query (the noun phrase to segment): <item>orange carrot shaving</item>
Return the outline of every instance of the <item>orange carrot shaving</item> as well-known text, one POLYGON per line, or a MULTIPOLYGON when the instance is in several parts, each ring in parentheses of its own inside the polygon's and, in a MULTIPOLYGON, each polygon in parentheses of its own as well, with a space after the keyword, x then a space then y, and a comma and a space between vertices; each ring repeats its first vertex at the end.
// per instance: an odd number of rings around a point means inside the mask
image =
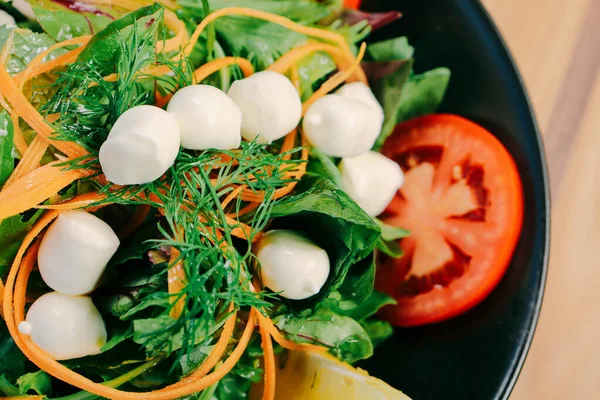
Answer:
POLYGON ((287 340, 279 331, 274 325, 270 319, 264 316, 259 312, 257 310, 256 314, 260 323, 261 323, 264 330, 270 334, 277 343, 287 350, 296 351, 326 352, 328 350, 326 348, 321 346, 310 344, 298 343, 287 340))
POLYGON ((30 79, 45 72, 47 72, 59 66, 75 61, 78 54, 82 52, 86 44, 91 40, 92 36, 90 35, 85 35, 54 44, 36 56, 22 72, 14 76, 15 82, 21 89, 25 82, 30 79), (45 62, 43 60, 55 50, 72 45, 83 45, 77 49, 71 51, 52 60, 45 62))
POLYGON ((298 68, 294 63, 290 68, 290 78, 296 89, 300 94, 301 88, 301 82, 298 68))
POLYGON ((25 175, 30 173, 39 166, 41 160, 49 146, 49 142, 40 136, 36 136, 33 140, 15 169, 5 184, 6 188, 15 180, 25 175))
POLYGON ((4 219, 21 213, 33 208, 46 200, 70 184, 77 180, 89 175, 89 171, 79 169, 75 170, 65 170, 57 166, 60 162, 57 161, 46 165, 35 170, 13 181, 11 185, 3 189, 0 193, 0 222, 4 219))
POLYGON ((231 192, 229 194, 221 204, 221 208, 224 209, 235 199, 239 196, 240 193, 244 190, 245 186, 241 185, 242 186, 239 186, 231 192))
MULTIPOLYGON (((237 316, 237 312, 233 312, 228 318, 224 326, 218 341, 217 342, 210 353, 197 370, 195 371, 187 378, 192 379, 203 376, 210 372, 222 357, 226 350, 230 339, 233 335, 237 316)), ((229 306, 229 312, 235 311, 233 303, 229 306)))
POLYGON ((250 61, 246 59, 238 57, 224 57, 212 61, 205 64, 199 68, 194 72, 195 81, 199 83, 201 82, 209 76, 223 68, 233 65, 237 65, 242 71, 242 72, 246 78, 254 73, 254 68, 250 61))
POLYGON ((15 113, 11 114, 11 118, 13 126, 13 141, 14 145, 18 152, 22 155, 27 151, 28 145, 20 128, 19 123, 19 118, 15 113))
MULTIPOLYGON (((184 309, 185 303, 185 297, 179 293, 184 290, 187 284, 187 279, 180 252, 175 247, 171 247, 171 252, 168 273, 168 291, 171 296, 170 301, 172 305, 169 315, 175 319, 179 318, 184 309)), ((181 240, 182 233, 178 233, 178 240, 181 240)))
POLYGON ((345 82, 352 74, 355 69, 359 67, 361 61, 364 56, 366 49, 366 44, 362 43, 359 53, 355 61, 352 65, 348 70, 338 72, 332 77, 327 80, 318 90, 313 93, 310 97, 303 105, 303 116, 313 103, 322 97, 334 90, 338 86, 345 82))
MULTIPOLYGON (((340 70, 345 70, 350 68, 355 60, 355 59, 351 53, 347 53, 332 45, 318 42, 309 42, 293 48, 268 67, 267 69, 276 72, 283 73, 294 66, 298 62, 309 55, 322 51, 332 56, 337 65, 340 70)), ((362 82, 366 84, 367 80, 365 73, 359 65, 354 72, 354 77, 362 82)))
MULTIPOLYGON (((96 203, 104 201, 107 197, 106 195, 101 193, 95 192, 91 192, 85 194, 79 195, 74 198, 59 204, 43 205, 36 206, 35 208, 40 209, 45 209, 62 211, 66 211, 70 210, 87 208, 96 203)), ((108 205, 106 202, 104 205, 108 205)))
POLYGON ((240 7, 228 7, 213 12, 204 18, 192 35, 188 44, 185 49, 185 54, 189 55, 192 51, 195 44, 206 27, 215 20, 224 16, 229 16, 233 15, 246 16, 264 20, 280 25, 293 31, 308 36, 317 38, 335 43, 343 50, 350 53, 350 49, 343 35, 323 29, 304 26, 282 16, 255 9, 240 7))
POLYGON ((167 40, 158 42, 157 45, 157 52, 169 52, 180 49, 186 44, 189 38, 185 23, 179 19, 173 11, 166 9, 164 12, 164 22, 167 27, 175 33, 175 36, 167 40))
POLYGON ((261 345, 264 355, 264 368, 265 372, 264 377, 263 400, 275 400, 276 371, 274 351, 270 334, 265 327, 264 320, 259 318, 259 325, 261 337, 261 345))
POLYGON ((143 204, 137 206, 131 218, 123 229, 122 228, 118 235, 121 238, 125 238, 135 231, 146 219, 151 211, 152 207, 147 204, 143 204))
POLYGON ((77 144, 72 142, 56 140, 52 138, 54 131, 34 107, 29 102, 21 92, 9 74, 4 68, 0 68, 0 95, 4 96, 9 101, 12 106, 14 111, 27 122, 31 128, 35 130, 38 135, 40 135, 50 141, 52 145, 65 154, 70 157, 77 158, 87 155, 88 153, 84 148, 77 144))

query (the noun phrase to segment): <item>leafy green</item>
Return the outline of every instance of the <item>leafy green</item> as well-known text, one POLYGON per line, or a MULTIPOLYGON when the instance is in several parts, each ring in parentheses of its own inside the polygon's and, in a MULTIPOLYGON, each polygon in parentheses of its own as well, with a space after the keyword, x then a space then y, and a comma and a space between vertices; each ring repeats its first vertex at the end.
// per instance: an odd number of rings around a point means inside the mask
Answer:
POLYGON ((320 82, 337 69, 337 67, 333 59, 328 55, 321 52, 317 52, 303 59, 297 63, 298 73, 300 80, 300 87, 302 95, 302 99, 305 100, 312 95, 314 91, 320 82))
POLYGON ((375 61, 384 61, 407 60, 413 59, 414 49, 409 43, 407 37, 399 37, 371 44, 368 46, 367 51, 371 59, 375 61))
MULTIPOLYGON (((13 45, 6 66, 6 70, 12 75, 16 74, 24 70, 31 61, 40 53, 56 43, 51 37, 43 33, 35 33, 28 30, 18 29, 13 26, 2 25, 0 28, 0 47, 4 46, 10 35, 12 35, 13 45)), ((57 49, 51 53, 48 59, 54 58, 66 52, 64 49, 57 49)))
POLYGON ((113 8, 81 3, 78 7, 68 7, 51 0, 30 0, 33 9, 37 19, 44 31, 58 41, 63 41, 76 37, 86 35, 93 35, 106 27, 109 23, 122 14, 118 12, 113 8))
POLYGON ((8 396, 13 397, 20 396, 21 394, 18 388, 11 383, 7 378, 5 375, 0 375, 0 394, 3 393, 7 395, 8 396))
POLYGON ((408 230, 390 225, 385 223, 379 219, 375 219, 375 221, 382 231, 381 238, 386 241, 391 241, 401 239, 406 237, 410 235, 410 233, 408 230))
POLYGON ((14 342, 4 322, 0 323, 0 361, 0 376, 5 376, 14 382, 20 376, 25 373, 26 358, 14 342))
POLYGON ((0 276, 2 276, 6 273, 14 258, 23 239, 33 225, 41 215, 42 211, 40 210, 34 214, 31 218, 27 219, 27 217, 23 215, 18 215, 4 219, 0 223, 0 276))
POLYGON ((40 371, 25 374, 18 378, 17 383, 19 390, 22 394, 27 394, 32 392, 39 395, 50 395, 52 390, 52 384, 51 377, 44 371, 40 370, 40 371))
POLYGON ((332 158, 326 155, 322 152, 316 148, 311 148, 309 162, 307 167, 307 171, 322 177, 330 180, 338 186, 341 184, 341 174, 337 166, 332 158))
MULTIPOLYGON (((250 8, 284 16, 296 22, 307 25, 315 23, 324 18, 328 17, 331 12, 326 5, 312 0, 216 0, 209 0, 211 10, 216 10, 228 7, 238 6, 250 8)), ((189 2, 180 2, 184 5, 189 2)))
POLYGON ((384 110, 385 120, 381 135, 378 139, 376 147, 381 146, 397 124, 408 119, 435 112, 442 101, 450 79, 450 71, 446 68, 438 68, 418 75, 410 73, 411 63, 407 63, 396 72, 379 83, 377 93, 384 110))
POLYGON ((350 363, 370 357, 373 352, 373 346, 367 333, 358 322, 351 318, 339 315, 328 309, 320 308, 314 312, 303 315, 294 314, 277 316, 274 320, 275 325, 289 337, 298 342, 318 343, 328 347, 330 352, 342 360, 350 363))
POLYGON ((374 319, 370 320, 361 322, 361 324, 367 333, 374 347, 379 346, 383 342, 388 339, 393 335, 393 327, 388 322, 374 319))
POLYGON ((12 121, 9 114, 5 109, 0 112, 0 188, 1 188, 14 170, 14 156, 13 133, 14 133, 12 121))
MULTIPOLYGON (((96 34, 88 44, 83 52, 79 55, 78 60, 83 61, 87 61, 94 60, 95 63, 116 65, 117 61, 124 50, 123 45, 123 41, 131 37, 134 31, 142 37, 144 31, 150 29, 156 29, 156 21, 160 20, 162 15, 162 7, 156 3, 150 6, 140 8, 109 24, 103 30, 96 34)), ((154 53, 153 48, 148 47, 145 51, 154 53)))
POLYGON ((374 249, 381 232, 374 220, 369 216, 344 192, 331 181, 308 172, 298 186, 299 194, 286 197, 276 203, 271 210, 271 217, 283 220, 275 223, 285 226, 289 229, 297 229, 306 232, 313 240, 327 251, 332 265, 328 287, 321 295, 326 295, 329 291, 337 289, 342 283, 346 275, 352 266, 369 255, 374 249))

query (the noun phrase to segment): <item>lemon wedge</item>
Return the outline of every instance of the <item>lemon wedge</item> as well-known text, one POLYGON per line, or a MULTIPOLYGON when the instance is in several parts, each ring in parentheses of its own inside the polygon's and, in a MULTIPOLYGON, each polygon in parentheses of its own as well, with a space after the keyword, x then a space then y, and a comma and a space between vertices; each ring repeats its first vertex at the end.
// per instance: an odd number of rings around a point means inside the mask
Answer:
MULTIPOLYGON (((277 359, 276 400, 410 400, 410 398, 381 380, 371 376, 365 371, 351 366, 338 360, 329 354, 322 354, 301 351, 303 352, 290 352, 277 359)), ((253 390, 251 399, 261 399, 261 390, 253 390)))

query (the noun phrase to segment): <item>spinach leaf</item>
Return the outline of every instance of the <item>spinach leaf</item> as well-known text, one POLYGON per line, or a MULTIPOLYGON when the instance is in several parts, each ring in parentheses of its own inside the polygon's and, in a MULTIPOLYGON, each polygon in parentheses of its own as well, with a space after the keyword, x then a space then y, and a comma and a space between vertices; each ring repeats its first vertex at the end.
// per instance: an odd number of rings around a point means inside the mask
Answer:
POLYGON ((395 258, 400 258, 405 254, 399 244, 395 241, 386 241, 380 238, 377 244, 377 249, 381 252, 388 256, 395 258))
POLYGON ((379 42, 369 45, 367 51, 370 57, 374 61, 381 61, 383 62, 399 60, 408 60, 412 59, 414 52, 414 48, 408 43, 408 39, 405 37, 399 37, 379 42))
POLYGON ((274 320, 275 325, 295 341, 299 342, 318 343, 327 346, 332 354, 344 361, 351 363, 371 356, 373 352, 373 347, 368 335, 362 326, 352 318, 339 315, 328 309, 318 308, 315 312, 305 316, 293 314, 277 316, 274 320))
MULTIPOLYGON (((40 53, 56 43, 51 37, 43 33, 35 33, 28 30, 18 29, 13 26, 4 25, 0 27, 0 46, 3 46, 12 34, 13 45, 6 66, 7 72, 13 75, 23 71, 32 60, 40 53)), ((65 49, 58 49, 51 53, 48 59, 52 59, 67 52, 65 49)))
POLYGON ((0 376, 6 376, 7 379, 14 381, 20 376, 25 373, 26 358, 14 342, 3 321, 0 325, 0 361, 0 376))
POLYGON ((326 155, 319 150, 315 148, 311 148, 310 154, 310 158, 307 167, 308 171, 331 181, 336 185, 340 187, 341 181, 341 174, 337 166, 332 158, 326 155))
POLYGON ((450 71, 446 68, 439 68, 417 75, 409 72, 408 64, 384 80, 379 86, 378 94, 384 109, 385 120, 381 135, 376 143, 376 147, 381 146, 385 140, 391 133, 398 123, 409 119, 434 112, 438 108, 442 101, 450 79, 450 71))
MULTIPOLYGON (((239 6, 246 7, 284 16, 296 22, 308 25, 318 22, 320 20, 329 16, 331 12, 329 8, 324 4, 310 0, 279 0, 275 1, 271 0, 209 0, 210 10, 216 10, 228 7, 239 6)), ((191 2, 188 1, 179 3, 185 6, 191 2)))
POLYGON ((13 133, 14 133, 12 121, 7 111, 3 109, 0 113, 0 189, 12 173, 14 169, 14 156, 13 133))
POLYGON ((379 346, 383 342, 388 339, 393 335, 393 327, 388 322, 374 319, 362 322, 361 324, 367 333, 374 347, 379 346))
POLYGON ((25 374, 18 378, 17 385, 21 394, 27 394, 32 392, 38 395, 50 395, 52 390, 52 384, 51 377, 44 371, 40 370, 40 371, 25 374))
POLYGON ((298 186, 299 194, 286 197, 275 204, 272 210, 272 217, 276 219, 275 224, 291 229, 303 230, 313 240, 327 251, 331 262, 331 271, 326 290, 322 290, 321 296, 325 296, 329 292, 340 287, 346 275, 352 266, 372 253, 381 232, 374 220, 363 211, 351 198, 331 181, 312 173, 307 173, 298 186))
POLYGON ((14 258, 23 239, 33 225, 44 211, 40 210, 28 219, 22 215, 18 215, 5 219, 0 222, 0 276, 3 276, 10 266, 14 258))
POLYGON ((122 14, 112 7, 102 7, 97 5, 86 3, 82 3, 74 1, 69 4, 65 4, 66 2, 57 2, 50 0, 30 0, 33 9, 37 19, 44 31, 58 41, 63 41, 76 37, 86 35, 93 35, 101 30, 122 14))
POLYGON ((249 393, 251 386, 261 381, 263 375, 263 371, 261 367, 261 362, 262 350, 258 336, 255 336, 249 345, 246 351, 231 372, 226 375, 217 385, 214 394, 209 398, 212 400, 218 400, 222 399, 233 400, 244 400, 249 398, 249 393))
MULTIPOLYGON (((156 28, 156 21, 160 21, 162 14, 162 7, 156 3, 150 6, 140 8, 109 24, 101 31, 96 34, 79 56, 77 60, 84 61, 93 61, 101 65, 110 64, 115 64, 123 51, 123 41, 128 38, 133 34, 141 34, 143 31, 156 28)), ((148 51, 155 51, 149 48, 148 51)))
POLYGON ((386 241, 391 241, 401 239, 409 236, 411 234, 408 230, 390 225, 389 225, 378 219, 375 219, 375 221, 382 231, 381 238, 386 241))

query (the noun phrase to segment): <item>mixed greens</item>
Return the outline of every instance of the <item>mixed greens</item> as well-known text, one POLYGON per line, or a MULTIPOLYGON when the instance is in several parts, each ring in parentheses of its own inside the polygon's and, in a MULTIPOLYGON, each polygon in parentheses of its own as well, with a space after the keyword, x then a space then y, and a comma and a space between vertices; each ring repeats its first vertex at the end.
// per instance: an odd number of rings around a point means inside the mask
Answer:
MULTIPOLYGON (((386 225, 364 212, 341 188, 337 160, 311 148, 307 162, 301 156, 304 145, 298 141, 291 149, 280 153, 282 141, 266 144, 243 142, 238 150, 180 151, 173 165, 161 180, 117 189, 100 179, 97 152, 120 115, 135 106, 150 104, 194 82, 194 69, 227 55, 248 58, 258 72, 310 38, 274 23, 244 16, 224 16, 203 32, 188 58, 175 59, 176 51, 156 53, 157 44, 174 36, 164 21, 165 5, 140 3, 132 13, 125 2, 112 6, 105 2, 31 0, 37 22, 28 21, 7 3, 0 6, 19 19, 21 27, 8 24, 0 27, 3 66, 13 77, 24 71, 35 56, 58 42, 87 35, 94 35, 74 62, 36 76, 24 84, 23 92, 30 102, 51 124, 58 140, 80 144, 90 155, 68 159, 53 145, 47 148, 41 164, 60 160, 62 169, 92 171, 43 203, 50 206, 87 193, 98 192, 104 198, 93 203, 95 214, 117 230, 126 230, 133 217, 146 211, 137 228, 124 237, 92 297, 106 324, 108 339, 100 354, 62 362, 65 366, 97 382, 111 382, 125 391, 151 390, 179 382, 197 368, 209 355, 232 312, 227 306, 234 303, 239 324, 237 337, 252 308, 263 312, 289 341, 321 345, 338 358, 351 364, 371 356, 375 347, 392 335, 391 325, 375 318, 378 309, 395 301, 373 289, 378 252, 400 258, 401 252, 395 241, 409 233, 386 225), (255 274, 256 261, 253 246, 266 229, 300 230, 328 253, 332 270, 323 288, 313 297, 298 301, 286 299, 267 289, 248 291, 255 274), (181 261, 188 281, 174 299, 166 280, 173 260, 181 261), (249 198, 261 197, 251 212, 240 212, 251 203, 240 194, 223 207, 223 198, 242 185, 249 198), (159 75, 143 72, 158 64, 170 71, 159 75), (293 191, 279 198, 275 192, 292 184, 293 191), (307 168, 299 182, 289 173, 307 168), (176 304, 182 310, 174 319, 172 311, 176 304), (235 234, 235 229, 245 229, 245 238, 235 234)), ((434 111, 440 104, 449 79, 449 71, 442 68, 416 75, 412 68, 413 49, 405 37, 369 44, 363 65, 385 115, 379 146, 400 121, 434 111)), ((180 0, 175 12, 190 34, 210 12, 233 6, 252 8, 287 17, 294 22, 342 34, 355 53, 371 31, 369 20, 351 20, 339 1, 285 0, 180 0)), ((2 321, 0 329, 0 393, 10 396, 37 394, 54 398, 83 399, 96 397, 62 383, 31 363, 17 346, 2 321)), ((244 399, 263 376, 261 337, 255 332, 240 360, 225 377, 190 399, 244 399)), ((32 210, 0 220, 0 278, 4 281, 24 237, 45 212, 32 210)), ((0 188, 6 183, 23 156, 14 143, 15 127, 30 146, 37 133, 22 118, 16 127, 8 109, 0 111, 0 188)), ((301 99, 306 100, 338 69, 333 58, 322 51, 303 58, 297 66, 301 99)), ((244 74, 236 66, 222 69, 203 81, 225 91, 244 74)), ((31 273, 27 294, 34 298, 49 290, 36 270, 31 273)), ((75 46, 54 49, 46 60, 63 56, 75 46)), ((277 355, 285 350, 276 344, 277 355)))

